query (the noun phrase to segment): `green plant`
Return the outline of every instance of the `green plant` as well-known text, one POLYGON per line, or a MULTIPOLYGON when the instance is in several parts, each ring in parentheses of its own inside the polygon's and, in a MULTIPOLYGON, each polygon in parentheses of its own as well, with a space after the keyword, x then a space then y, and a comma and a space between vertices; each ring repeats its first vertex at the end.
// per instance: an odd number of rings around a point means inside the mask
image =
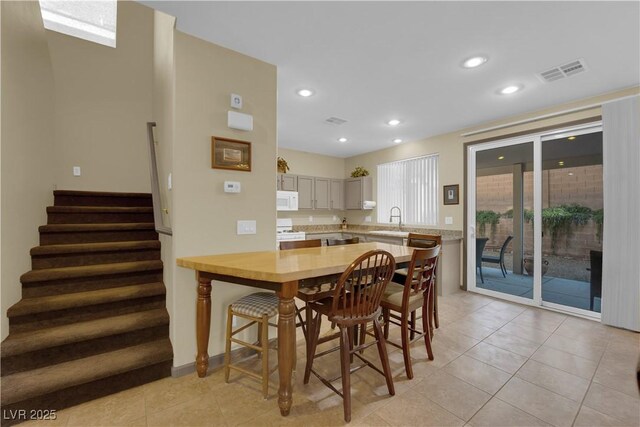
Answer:
POLYGON ((560 205, 567 210, 566 211, 570 213, 572 217, 572 221, 574 225, 585 225, 592 217, 593 212, 590 208, 576 204, 570 205, 560 205))
POLYGON ((367 176, 369 175, 369 171, 366 169, 362 167, 358 166, 351 173, 351 177, 362 177, 367 176))
POLYGON ((592 219, 596 225, 596 235, 598 239, 599 243, 601 241, 602 233, 603 221, 604 217, 604 213, 603 209, 597 209, 592 212, 592 219))
POLYGON ((501 214, 498 213, 491 210, 481 210, 476 212, 476 221, 478 228, 478 230, 481 235, 485 235, 486 227, 487 223, 491 225, 491 232, 495 234, 496 227, 500 220, 501 214))
POLYGON ((277 157, 277 168, 278 172, 283 173, 287 173, 288 169, 289 171, 290 169, 287 162, 284 158, 280 157, 277 157))

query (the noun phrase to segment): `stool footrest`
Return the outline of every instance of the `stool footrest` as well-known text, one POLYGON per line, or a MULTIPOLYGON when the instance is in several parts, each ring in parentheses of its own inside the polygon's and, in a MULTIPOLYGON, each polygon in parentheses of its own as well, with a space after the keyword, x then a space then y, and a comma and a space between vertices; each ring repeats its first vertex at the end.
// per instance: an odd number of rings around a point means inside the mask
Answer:
POLYGON ((262 352, 262 347, 252 344, 246 342, 235 338, 230 338, 230 341, 236 343, 253 349, 257 351, 262 352))

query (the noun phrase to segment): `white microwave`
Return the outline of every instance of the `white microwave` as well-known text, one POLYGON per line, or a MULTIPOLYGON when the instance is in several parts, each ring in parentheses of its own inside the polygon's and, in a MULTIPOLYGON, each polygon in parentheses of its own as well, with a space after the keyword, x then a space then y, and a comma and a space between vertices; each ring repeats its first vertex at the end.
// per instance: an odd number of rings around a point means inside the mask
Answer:
POLYGON ((277 211, 298 211, 298 192, 290 191, 277 191, 277 211))

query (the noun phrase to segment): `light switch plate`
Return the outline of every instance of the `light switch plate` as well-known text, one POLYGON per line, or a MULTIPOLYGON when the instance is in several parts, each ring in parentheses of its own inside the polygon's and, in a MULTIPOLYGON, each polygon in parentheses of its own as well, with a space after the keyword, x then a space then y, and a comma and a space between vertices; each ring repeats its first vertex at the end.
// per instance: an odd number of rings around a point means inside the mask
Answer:
POLYGON ((370 216, 366 216, 365 218, 365 222, 372 222, 372 217, 370 216))
POLYGON ((257 229, 256 220, 238 220, 237 223, 237 235, 257 234, 256 233, 257 229))
POLYGON ((227 193, 240 193, 241 191, 241 183, 236 181, 225 181, 224 184, 224 192, 227 193))
POLYGON ((445 224, 448 225, 452 225, 453 223, 453 217, 448 216, 446 217, 445 218, 445 224))
POLYGON ((73 166, 73 176, 81 176, 81 168, 78 166, 73 166))

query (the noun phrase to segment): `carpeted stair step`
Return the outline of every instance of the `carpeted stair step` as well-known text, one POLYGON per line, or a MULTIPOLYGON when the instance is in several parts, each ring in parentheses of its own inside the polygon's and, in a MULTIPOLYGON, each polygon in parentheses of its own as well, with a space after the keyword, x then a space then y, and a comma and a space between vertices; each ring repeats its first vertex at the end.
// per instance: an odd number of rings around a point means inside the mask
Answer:
POLYGON ((48 224, 84 224, 107 223, 137 223, 142 222, 149 223, 154 221, 153 212, 153 207, 113 207, 107 206, 103 207, 99 206, 47 206, 48 224))
POLYGON ((10 334, 2 344, 1 349, 2 362, 1 369, 2 376, 10 375, 19 372, 65 362, 158 339, 168 335, 169 317, 165 308, 161 308, 117 316, 31 331, 10 334))
POLYGON ((133 261, 160 260, 160 242, 156 240, 146 240, 142 241, 118 242, 71 244, 51 245, 39 246, 31 249, 32 269, 41 269, 115 263, 133 261))
POLYGON ((8 309, 7 314, 10 324, 10 333, 26 331, 83 321, 91 320, 135 312, 161 308, 165 307, 165 288, 162 282, 117 287, 99 290, 31 298, 24 298, 8 309))
POLYGON ((158 236, 155 230, 154 224, 152 223, 125 223, 103 224, 56 224, 44 225, 39 227, 40 237, 40 245, 107 242, 124 241, 151 240, 157 240, 158 236))
POLYGON ((24 298, 29 298, 80 292, 108 288, 112 288, 127 285, 162 281, 162 260, 148 260, 146 261, 138 261, 117 263, 42 269, 32 270, 21 276, 24 298))
POLYGON ((62 190, 54 190, 54 206, 90 206, 151 207, 152 205, 152 198, 150 193, 134 193, 102 192, 84 191, 62 190))
POLYGON ((172 347, 168 338, 163 339, 100 354, 84 358, 11 375, 2 378, 2 387, 1 396, 3 413, 17 409, 60 409, 157 379, 169 375, 172 361, 172 347))

